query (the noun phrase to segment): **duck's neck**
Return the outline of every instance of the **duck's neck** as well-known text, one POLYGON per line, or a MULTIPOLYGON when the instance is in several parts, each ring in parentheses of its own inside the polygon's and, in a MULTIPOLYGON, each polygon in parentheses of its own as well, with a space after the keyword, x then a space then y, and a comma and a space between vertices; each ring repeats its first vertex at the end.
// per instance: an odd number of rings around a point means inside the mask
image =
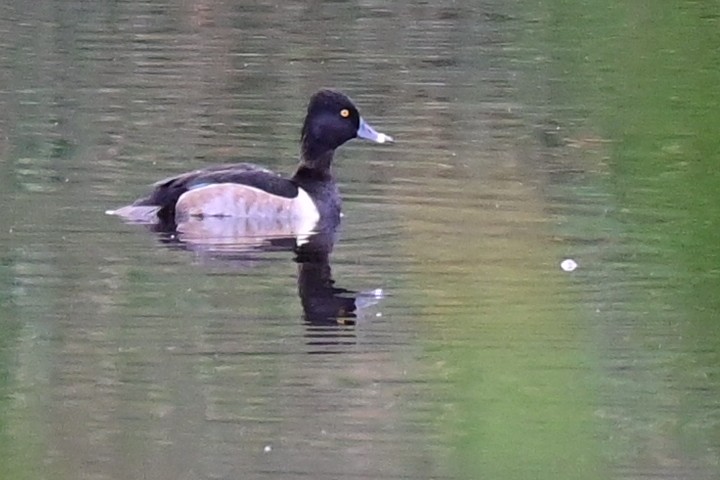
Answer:
POLYGON ((312 178, 316 180, 328 181, 333 179, 332 165, 334 149, 313 143, 303 141, 301 151, 300 161, 294 177, 312 178))
POLYGON ((317 150, 307 150, 303 144, 300 163, 292 179, 295 183, 309 194, 318 209, 321 218, 327 221, 338 222, 340 217, 341 203, 339 192, 332 169, 333 149, 317 150))

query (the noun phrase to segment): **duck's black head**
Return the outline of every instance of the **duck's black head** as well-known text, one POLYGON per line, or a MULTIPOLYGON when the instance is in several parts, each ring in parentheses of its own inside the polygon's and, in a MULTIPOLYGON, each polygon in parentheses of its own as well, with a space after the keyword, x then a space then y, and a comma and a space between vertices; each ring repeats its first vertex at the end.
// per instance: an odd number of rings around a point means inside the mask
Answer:
POLYGON ((302 162, 304 166, 312 168, 325 169, 329 168, 334 150, 349 140, 358 137, 379 143, 392 142, 392 137, 377 132, 363 120, 354 104, 347 96, 339 92, 331 90, 320 90, 311 97, 302 129, 302 162))

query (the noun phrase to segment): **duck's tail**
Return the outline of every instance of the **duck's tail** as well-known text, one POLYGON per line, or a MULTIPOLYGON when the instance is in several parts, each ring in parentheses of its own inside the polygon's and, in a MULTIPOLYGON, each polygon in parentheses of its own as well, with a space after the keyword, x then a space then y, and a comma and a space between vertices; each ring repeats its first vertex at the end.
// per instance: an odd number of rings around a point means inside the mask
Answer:
POLYGON ((107 210, 105 213, 109 215, 119 216, 125 221, 133 223, 150 224, 158 222, 159 219, 158 214, 160 210, 161 206, 144 204, 140 201, 134 204, 121 207, 114 210, 107 210))

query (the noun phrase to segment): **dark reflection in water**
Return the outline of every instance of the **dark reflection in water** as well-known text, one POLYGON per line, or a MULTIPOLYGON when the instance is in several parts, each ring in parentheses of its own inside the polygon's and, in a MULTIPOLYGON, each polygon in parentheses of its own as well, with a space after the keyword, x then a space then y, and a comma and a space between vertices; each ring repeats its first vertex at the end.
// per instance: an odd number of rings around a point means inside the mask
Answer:
POLYGON ((375 305, 383 296, 382 289, 378 288, 367 292, 359 292, 336 286, 332 274, 330 259, 339 235, 340 222, 322 221, 314 232, 298 237, 292 236, 262 235, 261 231, 253 228, 253 236, 241 235, 247 232, 246 219, 218 218, 195 219, 177 226, 173 221, 149 225, 147 229, 156 233, 161 243, 173 248, 189 250, 200 254, 204 261, 231 266, 239 270, 245 265, 257 262, 262 253, 273 252, 292 252, 297 266, 297 278, 298 292, 306 323, 312 327, 354 325, 359 314, 359 309, 375 305))
POLYGON ((297 249, 298 275, 298 290, 302 305, 306 322, 313 325, 322 325, 339 320, 352 323, 356 317, 356 298, 352 296, 355 292, 342 288, 336 287, 332 275, 330 263, 330 255, 335 242, 335 231, 326 231, 314 235, 304 244, 297 249))

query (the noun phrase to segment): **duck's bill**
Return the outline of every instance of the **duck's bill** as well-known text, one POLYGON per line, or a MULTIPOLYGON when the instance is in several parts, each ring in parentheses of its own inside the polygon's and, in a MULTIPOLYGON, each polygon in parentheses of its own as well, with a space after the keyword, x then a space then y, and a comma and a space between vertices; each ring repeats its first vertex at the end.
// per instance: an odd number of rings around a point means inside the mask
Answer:
POLYGON ((360 138, 372 141, 378 143, 385 143, 394 141, 392 137, 383 133, 378 132, 361 118, 360 120, 360 124, 357 131, 357 136, 360 138))

